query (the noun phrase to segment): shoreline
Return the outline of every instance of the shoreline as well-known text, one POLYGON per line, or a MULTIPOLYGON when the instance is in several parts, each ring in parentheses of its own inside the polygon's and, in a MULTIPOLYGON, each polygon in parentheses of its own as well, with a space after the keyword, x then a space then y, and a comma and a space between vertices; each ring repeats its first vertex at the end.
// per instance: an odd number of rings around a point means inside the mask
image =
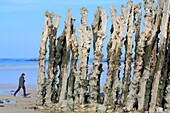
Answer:
POLYGON ((36 93, 35 90, 36 90, 33 86, 32 84, 32 86, 30 85, 26 86, 28 90, 27 91, 28 96, 25 99, 22 94, 23 94, 22 88, 19 92, 18 92, 16 96, 14 98, 13 94, 17 87, 17 85, 4 84, 0 84, 0 100, 5 103, 0 103, 0 112, 3 113, 31 113, 29 112, 34 113, 46 113, 43 111, 30 109, 30 107, 34 106, 36 105, 36 101, 35 97, 36 93))

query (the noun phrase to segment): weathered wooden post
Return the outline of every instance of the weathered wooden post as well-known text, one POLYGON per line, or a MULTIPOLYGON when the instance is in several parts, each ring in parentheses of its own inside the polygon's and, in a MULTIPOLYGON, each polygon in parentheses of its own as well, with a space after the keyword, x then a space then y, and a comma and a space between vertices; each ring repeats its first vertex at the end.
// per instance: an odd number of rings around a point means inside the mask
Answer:
POLYGON ((170 5, 170 0, 165 0, 163 3, 163 15, 161 25, 162 26, 160 36, 161 42, 160 40, 160 44, 159 57, 158 55, 156 66, 154 71, 155 73, 152 85, 151 98, 151 100, 149 110, 150 113, 154 113, 155 111, 156 104, 157 94, 158 88, 160 77, 161 72, 163 65, 164 67, 165 59, 165 54, 166 48, 167 44, 166 46, 167 37, 168 25, 170 14, 169 15, 170 5))
POLYGON ((111 32, 111 36, 109 42, 107 46, 107 51, 108 55, 107 56, 108 70, 106 80, 106 82, 104 86, 104 94, 105 92, 104 99, 104 104, 107 105, 110 103, 111 105, 112 103, 112 91, 113 79, 113 75, 114 65, 112 65, 114 61, 114 59, 113 61, 116 49, 116 31, 118 28, 118 26, 116 22, 117 21, 116 14, 116 10, 114 6, 113 5, 110 9, 111 16, 112 20, 112 24, 110 32, 111 32))
MULTIPOLYGON (((127 110, 131 110, 133 107, 135 103, 136 105, 137 95, 137 94, 139 86, 139 82, 141 75, 143 67, 143 57, 145 53, 144 49, 145 45, 146 37, 147 39, 146 35, 148 35, 148 31, 147 31, 149 26, 147 26, 148 21, 148 17, 147 13, 145 13, 144 20, 144 31, 140 33, 140 35, 136 40, 139 42, 136 42, 136 46, 137 44, 135 51, 136 49, 135 56, 135 60, 134 73, 132 82, 129 92, 128 97, 127 95, 126 106, 127 110)), ((145 5, 147 9, 148 4, 145 4, 145 5)))
MULTIPOLYGON (((144 62, 145 62, 144 65, 144 69, 143 74, 147 74, 143 76, 147 76, 149 73, 146 73, 147 69, 148 71, 150 70, 150 75, 148 79, 147 80, 145 88, 146 89, 145 92, 145 97, 143 105, 142 106, 142 102, 140 106, 143 107, 141 106, 145 107, 143 109, 147 110, 149 109, 149 103, 151 95, 151 90, 150 90, 152 86, 151 83, 152 85, 154 73, 154 69, 156 64, 157 58, 157 53, 158 39, 158 35, 160 32, 161 17, 162 11, 162 4, 161 0, 159 0, 157 9, 156 10, 155 12, 153 9, 153 15, 151 16, 155 16, 156 14, 156 18, 153 17, 153 21, 152 22, 154 27, 152 27, 152 30, 151 37, 147 40, 146 45, 147 49, 145 49, 146 53, 144 57, 145 58, 146 58, 144 62), (149 60, 147 63, 147 59, 149 60)), ((143 108, 141 108, 138 110, 142 109, 143 108)))
POLYGON ((169 18, 169 22, 168 27, 169 25, 168 29, 169 27, 168 32, 168 48, 167 55, 168 63, 167 61, 168 65, 167 72, 167 77, 165 82, 166 88, 164 92, 165 92, 165 96, 164 94, 165 97, 163 99, 165 100, 164 107, 163 105, 165 112, 170 112, 170 58, 169 60, 170 54, 170 16, 169 18))
POLYGON ((124 75, 123 79, 122 94, 121 101, 123 104, 126 99, 129 91, 130 81, 131 74, 132 60, 133 60, 132 57, 133 42, 132 38, 134 31, 134 14, 135 14, 134 10, 134 6, 132 2, 130 0, 128 4, 129 5, 128 8, 129 14, 127 16, 128 25, 126 38, 125 43, 125 50, 126 54, 125 56, 125 60, 124 75))
POLYGON ((59 89, 59 105, 61 105, 63 101, 66 97, 67 80, 68 76, 68 68, 70 57, 70 46, 71 30, 71 9, 69 9, 67 13, 65 22, 65 26, 63 34, 64 40, 62 44, 63 48, 62 50, 62 54, 61 57, 62 57, 61 61, 60 70, 59 89))
POLYGON ((46 83, 47 81, 46 86, 47 84, 46 89, 45 104, 48 105, 52 103, 52 101, 56 101, 51 99, 55 98, 56 94, 55 96, 56 88, 55 89, 56 84, 56 78, 57 70, 55 69, 57 65, 56 65, 55 61, 56 49, 56 35, 60 20, 60 16, 53 14, 51 14, 50 20, 52 23, 52 17, 54 17, 54 25, 52 25, 50 26, 49 37, 49 55, 48 70, 48 77, 46 81, 46 83))
POLYGON ((36 97, 37 100, 36 101, 37 105, 43 105, 44 103, 44 98, 45 94, 44 96, 45 92, 44 93, 45 89, 45 80, 46 64, 46 53, 47 51, 46 46, 49 33, 49 30, 51 26, 51 21, 50 23, 51 19, 50 21, 51 16, 49 12, 47 10, 45 13, 45 22, 43 31, 42 35, 42 39, 40 47, 40 49, 39 54, 40 52, 39 61, 38 77, 37 85, 36 94, 37 92, 36 97))
MULTIPOLYGON (((146 0, 145 3, 145 26, 148 26, 144 29, 145 31, 146 37, 145 35, 146 40, 146 44, 144 49, 145 53, 143 57, 144 61, 143 62, 143 70, 141 70, 141 78, 139 82, 139 88, 138 99, 137 97, 138 101, 138 110, 143 110, 145 99, 146 87, 147 79, 149 74, 150 68, 150 61, 151 63, 150 59, 152 58, 150 58, 153 45, 155 42, 155 40, 157 37, 153 37, 153 35, 155 36, 155 34, 152 33, 155 33, 155 30, 152 29, 156 29, 157 32, 159 28, 159 25, 157 28, 157 23, 156 24, 156 26, 154 22, 155 22, 155 9, 156 11, 155 6, 153 0, 146 0)), ((159 22, 159 16, 157 19, 158 21, 156 21, 159 22)))
POLYGON ((94 22, 92 23, 92 27, 94 39, 94 55, 93 66, 91 71, 89 75, 89 87, 90 99, 90 103, 98 103, 98 101, 100 98, 100 85, 97 83, 100 82, 100 75, 102 71, 101 66, 102 66, 100 62, 101 62, 103 55, 102 53, 103 41, 106 37, 105 30, 106 32, 106 26, 108 17, 106 11, 101 9, 101 7, 98 7, 96 12, 95 15, 94 22))
POLYGON ((87 18, 88 10, 84 7, 80 9, 81 19, 81 24, 79 30, 78 28, 79 36, 79 46, 78 50, 80 58, 78 59, 80 59, 80 63, 78 64, 78 68, 75 84, 76 85, 75 88, 76 92, 75 90, 75 102, 77 103, 84 104, 85 98, 85 94, 87 91, 87 87, 88 83, 87 79, 88 69, 88 64, 90 48, 91 40, 92 36, 91 38, 91 30, 89 26, 87 26, 87 18))
MULTIPOLYGON (((65 37, 66 39, 65 35, 65 33, 66 35, 65 30, 63 30, 62 35, 57 38, 56 53, 56 57, 55 61, 56 65, 60 66, 59 67, 59 70, 61 70, 62 58, 63 57, 65 48, 66 41, 65 37)), ((62 79, 62 75, 61 74, 63 73, 60 72, 58 77, 59 81, 59 83, 57 85, 57 92, 56 96, 57 95, 56 100, 58 103, 60 95, 61 91, 62 81, 61 83, 62 79)), ((56 67, 56 70, 58 70, 58 67, 56 67)))
POLYGON ((72 18, 71 21, 71 26, 72 24, 71 31, 72 31, 71 36, 71 41, 70 39, 71 46, 70 44, 71 48, 72 55, 71 59, 70 72, 70 74, 68 79, 68 83, 67 86, 68 84, 67 99, 72 99, 73 102, 74 87, 75 81, 75 76, 77 72, 77 67, 78 53, 78 45, 77 38, 75 34, 76 28, 73 26, 75 19, 72 18))

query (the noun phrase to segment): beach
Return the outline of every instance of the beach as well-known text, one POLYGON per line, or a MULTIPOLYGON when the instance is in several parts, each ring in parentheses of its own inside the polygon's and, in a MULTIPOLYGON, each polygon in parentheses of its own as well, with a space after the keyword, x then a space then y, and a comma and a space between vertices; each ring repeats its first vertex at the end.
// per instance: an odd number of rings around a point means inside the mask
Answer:
POLYGON ((38 71, 38 63, 32 61, 32 62, 24 60, 1 60, 0 65, 0 75, 1 79, 0 80, 0 99, 3 103, 0 104, 0 113, 43 113, 43 111, 33 110, 33 108, 30 108, 36 105, 35 92, 36 94, 36 86, 38 71), (27 95, 26 99, 23 95, 23 90, 21 89, 14 98, 14 95, 13 97, 14 92, 18 87, 18 81, 21 74, 21 73, 25 73, 25 77, 26 93, 27 95))
POLYGON ((27 90, 27 94, 29 94, 28 97, 24 98, 22 94, 22 90, 18 92, 18 93, 15 98, 13 95, 13 91, 16 90, 17 86, 14 85, 0 84, 0 94, 1 92, 0 96, 0 100, 4 102, 5 103, 0 104, 1 105, 0 110, 1 113, 40 113, 42 112, 34 111, 31 109, 27 109, 31 106, 35 105, 35 90, 34 86, 27 86, 28 89, 32 89, 31 90, 27 90))
MULTIPOLYGON (((0 78, 1 76, 0 83, 0 100, 4 102, 0 104, 0 113, 50 113, 50 111, 48 110, 34 110, 34 106, 36 106, 36 89, 38 73, 38 61, 29 61, 26 59, 8 59, 6 60, 1 60, 0 65, 0 78), (18 87, 19 78, 23 72, 24 74, 25 72, 25 81, 27 97, 25 98, 24 98, 22 89, 17 93, 16 97, 13 96, 14 92, 18 87)), ((101 80, 101 86, 104 86, 105 76, 106 78, 106 71, 107 67, 108 66, 104 65, 104 72, 102 73, 101 80)), ((91 70, 92 65, 92 61, 89 66, 89 73, 91 70)), ((59 111, 55 111, 58 113, 59 113, 59 111)))
MULTIPOLYGON (((50 111, 48 110, 33 110, 34 106, 36 106, 36 89, 38 73, 38 61, 30 61, 27 59, 15 59, 1 60, 0 58, 0 75, 1 79, 0 80, 0 100, 1 100, 5 103, 1 104, 0 105, 0 113, 50 113, 50 111), (23 72, 24 74, 25 72, 25 82, 26 88, 27 98, 24 98, 23 96, 23 92, 22 88, 17 94, 16 97, 13 96, 14 92, 18 87, 19 78, 23 72)), ((100 85, 101 87, 101 92, 104 85, 106 79, 107 73, 107 64, 106 62, 102 62, 103 64, 103 71, 101 77, 100 85)), ((92 62, 89 62, 89 70, 88 70, 90 73, 92 66, 92 62)), ((122 62, 121 71, 121 75, 123 75, 123 64, 122 62)), ((55 111, 58 113, 59 113, 59 111, 55 111)))

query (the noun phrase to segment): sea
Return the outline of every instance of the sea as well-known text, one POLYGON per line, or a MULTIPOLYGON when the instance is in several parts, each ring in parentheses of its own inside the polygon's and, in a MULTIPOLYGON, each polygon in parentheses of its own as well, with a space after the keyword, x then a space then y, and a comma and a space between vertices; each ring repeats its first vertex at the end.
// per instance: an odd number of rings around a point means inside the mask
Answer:
MULTIPOLYGON (((35 85, 36 87, 38 75, 38 60, 36 59, 0 59, 0 84, 18 85, 18 80, 21 74, 24 73, 25 73, 25 80, 26 85, 35 85)), ((103 87, 106 81, 107 71, 107 64, 106 60, 102 60, 103 67, 103 71, 101 75, 100 82, 100 86, 103 87)), ((121 64, 120 69, 121 67, 120 75, 121 80, 124 72, 123 67, 124 67, 124 63, 122 61, 121 64)), ((89 63, 88 70, 90 74, 92 67, 92 60, 93 59, 89 60, 89 63)), ((48 60, 47 63, 48 65, 48 60)))
POLYGON ((24 73, 25 73, 25 80, 27 85, 36 85, 37 81, 38 73, 38 61, 30 59, 0 59, 0 84, 17 85, 18 85, 18 80, 21 74, 24 73))

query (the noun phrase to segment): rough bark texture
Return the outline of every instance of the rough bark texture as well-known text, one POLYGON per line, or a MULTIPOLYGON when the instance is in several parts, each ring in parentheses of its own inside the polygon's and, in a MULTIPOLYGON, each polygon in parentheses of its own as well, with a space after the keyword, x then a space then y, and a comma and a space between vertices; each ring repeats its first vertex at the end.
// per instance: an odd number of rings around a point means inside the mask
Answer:
POLYGON ((112 27, 110 31, 111 31, 111 37, 107 47, 108 57, 108 71, 106 81, 104 88, 105 95, 104 96, 104 104, 107 105, 113 104, 114 105, 117 100, 116 96, 117 96, 120 91, 120 79, 119 75, 120 67, 120 58, 121 54, 122 42, 124 40, 124 36, 126 29, 127 24, 130 11, 130 9, 125 9, 125 5, 122 5, 122 14, 120 16, 116 16, 116 9, 112 6, 110 10, 111 14, 112 23, 112 27), (128 12, 128 15, 125 15, 126 11, 128 12))
POLYGON ((133 6, 132 2, 129 3, 129 7, 130 13, 128 18, 127 16, 128 20, 127 33, 125 43, 125 49, 126 53, 125 58, 125 62, 124 75, 123 79, 122 94, 121 101, 123 104, 126 99, 129 91, 130 82, 131 68, 132 58, 132 54, 133 42, 132 38, 134 31, 134 4, 133 6))
MULTIPOLYGON (((157 38, 160 31, 161 18, 162 8, 162 4, 161 0, 159 0, 159 4, 157 10, 156 8, 156 12, 154 16, 154 11, 153 12, 153 22, 151 23, 153 23, 152 27, 153 25, 151 37, 147 40, 145 49, 146 53, 144 57, 144 67, 143 76, 148 76, 148 75, 150 71, 150 75, 148 79, 147 80, 145 88, 145 99, 143 104, 143 106, 141 102, 141 107, 145 107, 144 108, 146 110, 147 110, 149 105, 149 101, 151 96, 151 92, 152 84, 151 86, 153 79, 154 74, 154 70, 156 63, 157 57, 156 53, 157 55, 157 46, 158 38, 157 38), (154 17, 155 16, 156 16, 155 20, 154 17), (147 60, 148 58, 148 62, 147 60)), ((141 108, 139 108, 141 109, 143 108, 141 108)))
POLYGON ((170 31, 169 33, 170 29, 170 16, 169 18, 168 27, 167 38, 166 47, 165 58, 165 62, 163 67, 162 68, 161 73, 160 80, 158 88, 158 89, 157 104, 156 105, 160 107, 164 108, 165 102, 165 96, 166 88, 168 80, 168 76, 170 63, 170 59, 168 58, 170 58, 170 54, 168 53, 170 53, 170 49, 167 48, 170 48, 170 43, 169 45, 170 41, 170 33, 169 35, 170 31))
POLYGON ((145 94, 147 79, 149 74, 150 66, 150 59, 151 53, 150 55, 153 45, 155 42, 156 36, 155 38, 157 31, 158 33, 159 27, 158 25, 160 25, 158 22, 160 21, 160 17, 157 16, 157 20, 155 24, 154 22, 155 22, 154 18, 155 20, 155 6, 152 0, 146 0, 145 3, 145 10, 146 12, 145 16, 147 17, 145 17, 147 22, 145 26, 147 25, 147 29, 145 29, 146 31, 145 30, 146 36, 145 35, 146 39, 146 45, 144 49, 145 53, 144 58, 143 56, 144 61, 142 73, 141 78, 139 82, 139 86, 138 101, 138 110, 143 110, 145 98, 145 94), (152 32, 153 27, 155 27, 153 28, 157 30, 154 30, 152 32))
POLYGON ((80 62, 78 66, 78 71, 76 79, 76 88, 75 86, 76 90, 75 98, 76 104, 78 101, 82 104, 84 104, 85 100, 85 95, 87 91, 87 87, 88 83, 87 79, 88 69, 88 64, 90 48, 91 40, 92 36, 91 38, 91 30, 89 26, 87 26, 87 16, 88 10, 84 7, 80 9, 81 17, 81 24, 79 30, 78 28, 79 34, 79 49, 78 49, 80 57, 80 62))
POLYGON ((63 44, 62 59, 60 70, 60 79, 61 77, 60 84, 61 82, 60 86, 60 90, 61 90, 59 97, 59 105, 61 105, 63 101, 66 97, 67 80, 68 76, 68 68, 70 57, 70 46, 71 30, 71 9, 69 9, 66 16, 65 25, 65 30, 64 28, 65 32, 65 40, 63 44))
POLYGON ((51 14, 50 21, 51 26, 49 27, 52 28, 48 30, 50 30, 49 33, 49 56, 48 71, 48 78, 46 79, 47 81, 46 86, 47 84, 46 89, 45 104, 47 105, 52 103, 52 101, 55 101, 56 87, 55 88, 56 84, 56 78, 57 70, 55 70, 55 69, 57 65, 56 66, 55 61, 56 45, 56 35, 60 19, 60 16, 53 14, 51 14), (54 25, 52 25, 52 17, 54 17, 54 25))
POLYGON ((149 110, 150 113, 154 113, 155 111, 156 104, 157 94, 159 82, 162 68, 164 66, 165 58, 166 45, 167 35, 167 29, 169 18, 170 2, 170 0, 165 0, 165 2, 163 2, 164 6, 163 7, 163 15, 161 25, 162 26, 160 36, 161 41, 160 42, 160 47, 159 54, 155 69, 154 71, 155 73, 152 85, 151 98, 151 100, 149 110))
POLYGON ((112 93, 113 77, 113 73, 114 65, 112 65, 113 63, 114 54, 116 47, 116 43, 115 45, 116 41, 115 39, 116 35, 116 29, 118 29, 118 27, 116 23, 116 9, 112 6, 110 9, 111 14, 112 18, 112 24, 111 28, 112 27, 110 31, 111 31, 111 35, 110 40, 107 46, 107 50, 108 56, 107 55, 108 70, 107 74, 106 81, 104 88, 105 95, 104 96, 104 100, 105 98, 104 104, 108 104, 110 103, 111 105, 112 101, 112 93))
MULTIPOLYGON (((164 105, 165 112, 170 112, 170 58, 169 60, 170 54, 170 48, 169 50, 170 46, 170 26, 169 26, 168 35, 168 46, 167 59, 169 59, 168 63, 167 74, 167 78, 165 82, 165 88, 166 88, 164 92, 165 96, 164 94, 165 97, 163 98, 165 102, 164 105)), ((170 16, 169 18, 169 25, 170 25, 170 16)))
POLYGON ((52 25, 49 24, 51 20, 50 19, 50 14, 47 10, 45 13, 45 23, 42 35, 42 39, 40 47, 40 49, 39 54, 40 52, 39 61, 38 77, 37 85, 36 94, 37 92, 36 98, 37 100, 36 101, 37 105, 43 105, 44 103, 44 98, 45 94, 44 96, 45 81, 45 77, 46 61, 46 51, 47 53, 46 46, 49 33, 49 29, 51 28, 48 28, 52 25))
MULTIPOLYGON (((72 55, 70 69, 70 75, 68 79, 68 84, 67 84, 68 86, 67 99, 71 99, 69 98, 73 99, 74 90, 74 86, 75 76, 77 72, 77 68, 76 64, 77 66, 78 54, 78 46, 77 39, 75 34, 76 28, 73 26, 71 27, 72 30, 70 30, 74 32, 71 34, 71 49, 72 55)), ((71 24, 72 22, 72 25, 74 24, 75 19, 72 19, 71 24)))
MULTIPOLYGON (((65 49, 65 45, 66 41, 65 37, 66 39, 65 34, 65 30, 63 31, 61 36, 59 36, 57 40, 59 41, 57 41, 56 52, 56 57, 55 61, 56 63, 59 67, 59 72, 61 69, 62 59, 64 58, 62 58, 64 54, 63 52, 65 49)), ((57 99, 57 103, 59 100, 59 99, 61 91, 62 81, 61 83, 62 79, 61 74, 60 72, 58 78, 59 79, 59 83, 57 85, 57 95, 56 93, 57 99)))
POLYGON ((102 59, 103 55, 102 53, 103 41, 104 40, 106 36, 105 32, 106 30, 106 26, 108 17, 106 11, 101 9, 101 7, 98 7, 96 13, 95 17, 94 21, 95 20, 92 25, 92 28, 94 35, 95 33, 94 38, 97 41, 95 42, 94 55, 93 66, 90 74, 89 75, 89 85, 90 99, 90 103, 98 103, 98 99, 100 98, 100 85, 97 84, 99 83, 102 70, 101 68, 102 64, 100 63, 102 59))
MULTIPOLYGON (((142 4, 143 3, 139 3, 136 7, 135 5, 135 16, 136 20, 135 25, 136 30, 135 28, 136 32, 135 37, 135 42, 136 46, 138 46, 137 43, 140 37, 140 29, 142 14, 141 10, 142 4)), ((136 52, 136 47, 135 49, 135 54, 136 52)), ((136 57, 135 58, 136 60, 136 57)))
POLYGON ((144 51, 145 43, 146 39, 145 35, 149 35, 147 34, 148 30, 147 32, 148 27, 147 25, 148 21, 148 17, 145 12, 144 25, 144 31, 140 33, 140 38, 138 38, 138 42, 135 43, 137 43, 135 56, 135 60, 134 73, 132 82, 129 93, 127 97, 127 99, 126 106, 128 110, 131 110, 136 103, 137 101, 137 95, 139 86, 139 82, 141 75, 141 74, 143 67, 143 57, 145 52, 144 51))

